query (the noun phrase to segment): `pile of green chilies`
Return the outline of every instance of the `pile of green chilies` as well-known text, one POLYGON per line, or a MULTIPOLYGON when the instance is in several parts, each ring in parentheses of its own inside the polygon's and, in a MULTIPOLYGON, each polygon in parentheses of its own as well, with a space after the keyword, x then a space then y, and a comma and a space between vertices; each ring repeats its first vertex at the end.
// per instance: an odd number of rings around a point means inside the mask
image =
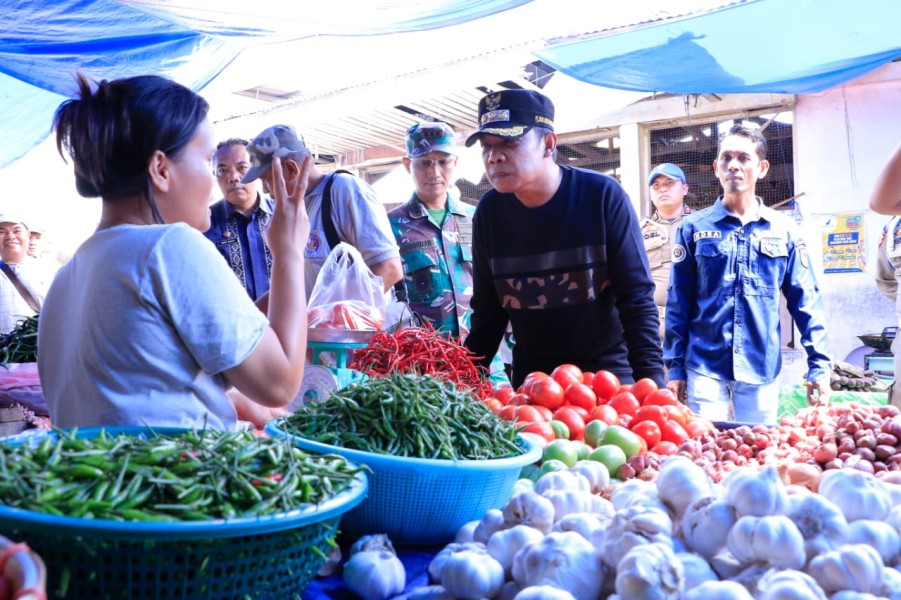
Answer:
POLYGON ((304 404, 291 415, 280 418, 279 425, 285 432, 316 442, 362 451, 408 457, 457 460, 494 459, 521 455, 526 451, 517 439, 518 427, 513 423, 499 419, 485 404, 477 400, 467 391, 458 390, 452 383, 426 376, 392 374, 379 378, 356 383, 335 392, 327 400, 304 404))
POLYGON ((254 436, 251 432, 189 431, 175 435, 150 435, 146 438, 109 434, 104 430, 94 439, 78 439, 75 430, 57 431, 58 437, 49 435, 37 444, 0 445, 0 504, 52 515, 130 521, 152 521, 167 522, 256 516, 284 512, 324 501, 347 489, 359 468, 338 455, 308 455, 286 439, 254 436))
POLYGON ((22 363, 37 362, 37 337, 38 315, 19 319, 13 330, 0 336, 0 366, 9 363, 22 363))

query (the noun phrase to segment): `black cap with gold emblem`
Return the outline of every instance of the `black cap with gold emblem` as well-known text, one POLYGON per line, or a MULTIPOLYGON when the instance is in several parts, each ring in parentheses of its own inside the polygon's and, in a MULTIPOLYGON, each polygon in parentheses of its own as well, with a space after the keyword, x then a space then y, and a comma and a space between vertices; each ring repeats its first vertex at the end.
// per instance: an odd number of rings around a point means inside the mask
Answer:
POLYGON ((536 125, 554 131, 554 106, 549 98, 536 91, 519 89, 517 90, 504 90, 488 94, 480 100, 478 109, 479 119, 479 129, 466 140, 465 145, 470 148, 484 133, 512 139, 519 139, 536 125))

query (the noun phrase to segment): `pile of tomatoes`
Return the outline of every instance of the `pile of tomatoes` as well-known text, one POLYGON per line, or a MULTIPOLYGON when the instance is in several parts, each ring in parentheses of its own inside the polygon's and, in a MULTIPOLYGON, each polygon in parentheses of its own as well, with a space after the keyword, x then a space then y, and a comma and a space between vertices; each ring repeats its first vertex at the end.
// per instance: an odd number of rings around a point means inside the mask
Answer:
POLYGON ((557 367, 549 374, 541 372, 530 373, 518 389, 498 388, 490 398, 483 401, 501 418, 522 424, 527 432, 536 434, 548 442, 561 438, 586 441, 585 431, 592 421, 601 421, 607 425, 617 425, 627 428, 640 437, 646 450, 664 456, 675 454, 682 443, 689 439, 694 439, 716 430, 710 421, 694 414, 666 388, 659 388, 653 380, 645 378, 631 384, 622 384, 616 375, 608 371, 584 372, 575 365, 566 364, 557 367))

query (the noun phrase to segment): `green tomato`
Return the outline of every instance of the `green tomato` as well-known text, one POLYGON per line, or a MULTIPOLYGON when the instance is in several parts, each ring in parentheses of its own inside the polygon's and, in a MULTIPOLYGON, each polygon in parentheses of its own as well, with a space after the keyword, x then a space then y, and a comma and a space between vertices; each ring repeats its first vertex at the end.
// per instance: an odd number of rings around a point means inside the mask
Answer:
POLYGON ((578 456, 578 460, 585 460, 593 449, 594 448, 582 441, 578 440, 571 440, 571 444, 572 444, 576 447, 578 456))
POLYGON ((568 467, 572 467, 579 460, 577 447, 569 440, 565 439, 557 439, 552 441, 544 448, 542 460, 546 462, 550 460, 558 460, 564 463, 568 467))
POLYGON ((611 475, 618 473, 619 467, 626 463, 627 458, 623 450, 618 446, 610 444, 606 444, 598 447, 590 453, 588 459, 597 461, 605 465, 611 475))
POLYGON ((593 448, 595 448, 602 444, 603 438, 608 428, 608 424, 599 419, 595 419, 586 424, 584 435, 585 442, 593 448))
POLYGON ((528 479, 534 482, 539 478, 540 474, 540 470, 538 464, 531 464, 525 466, 521 469, 520 476, 520 480, 524 479, 528 479))
POLYGON ((641 450, 641 441, 638 435, 624 427, 616 425, 611 425, 607 427, 601 443, 605 445, 614 445, 622 449, 627 458, 637 455, 641 450))
POLYGON ((559 460, 552 459, 543 462, 540 468, 539 473, 539 478, 545 474, 554 471, 561 470, 565 470, 569 468, 566 464, 559 460))
POLYGON ((570 440, 570 431, 568 426, 564 422, 557 420, 552 420, 548 422, 554 432, 556 439, 563 439, 570 440))

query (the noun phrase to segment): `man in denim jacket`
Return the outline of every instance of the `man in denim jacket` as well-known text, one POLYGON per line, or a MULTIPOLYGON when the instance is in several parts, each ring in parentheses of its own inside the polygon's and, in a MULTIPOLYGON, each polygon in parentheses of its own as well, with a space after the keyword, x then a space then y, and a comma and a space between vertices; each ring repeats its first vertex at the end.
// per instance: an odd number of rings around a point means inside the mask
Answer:
POLYGON ((757 180, 767 175, 766 141, 761 132, 736 125, 721 140, 714 170, 724 190, 713 206, 688 216, 677 234, 667 302, 664 358, 669 371, 668 387, 694 411, 712 420, 775 424, 778 406, 778 375, 781 368, 779 305, 780 293, 785 296, 789 312, 796 321, 808 359, 807 387, 809 404, 827 400, 831 368, 826 336, 824 310, 804 240, 793 220, 765 206, 755 194, 757 180))

